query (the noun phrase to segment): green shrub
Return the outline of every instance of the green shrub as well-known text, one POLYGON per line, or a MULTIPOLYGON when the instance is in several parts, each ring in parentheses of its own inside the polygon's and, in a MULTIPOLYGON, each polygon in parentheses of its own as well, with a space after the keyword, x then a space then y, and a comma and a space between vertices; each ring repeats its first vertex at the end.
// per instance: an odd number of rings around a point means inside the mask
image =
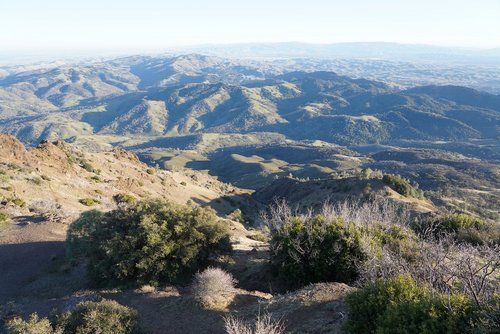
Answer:
POLYGON ((229 216, 229 218, 234 221, 241 222, 239 223, 244 223, 245 221, 242 211, 239 209, 235 209, 229 216))
POLYGON ((103 300, 99 302, 81 302, 72 312, 64 314, 58 317, 57 321, 58 325, 64 329, 64 333, 87 334, 101 333, 104 334, 126 334, 139 333, 138 315, 136 311, 111 300, 103 300))
POLYGON ((0 212, 0 231, 4 226, 5 228, 8 224, 10 220, 9 216, 5 213, 4 212, 0 212))
POLYGON ((80 167, 81 167, 87 171, 91 173, 100 174, 100 170, 96 169, 87 161, 82 159, 80 162, 80 167))
POLYGON ((134 196, 124 193, 120 193, 113 196, 114 201, 118 204, 126 204, 130 205, 136 203, 137 201, 137 200, 134 196))
POLYGON ((19 198, 11 198, 10 201, 14 204, 19 207, 25 207, 26 203, 23 199, 19 198))
POLYGON ((95 210, 85 213, 69 227, 67 241, 69 256, 83 255, 89 258, 88 271, 91 282, 99 286, 126 285, 143 285, 148 284, 156 286, 163 282, 182 282, 189 278, 193 273, 207 265, 211 257, 230 248, 228 226, 219 220, 212 209, 206 208, 181 206, 158 200, 149 200, 104 213, 95 210))
POLYGON ((99 182, 101 181, 101 179, 98 175, 94 175, 90 178, 92 181, 99 182))
POLYGON ((6 328, 8 334, 63 334, 62 330, 54 330, 50 322, 47 318, 41 318, 35 313, 30 315, 29 319, 26 321, 18 317, 14 318, 7 322, 6 328))
POLYGON ((382 248, 386 247, 394 253, 400 254, 405 260, 413 260, 417 251, 417 244, 418 238, 412 230, 396 225, 386 225, 378 223, 372 223, 371 225, 362 227, 360 229, 371 247, 371 251, 375 251, 377 254, 371 254, 378 257, 382 256, 382 248))
POLYGON ((9 216, 5 213, 4 212, 0 212, 0 224, 5 222, 9 220, 9 216))
POLYGON ((375 283, 348 295, 346 299, 348 318, 345 328, 349 333, 465 333, 476 320, 476 310, 471 300, 463 294, 442 295, 437 293, 432 293, 428 287, 419 285, 410 276, 399 276, 388 280, 380 280, 375 283))
POLYGON ((79 200, 80 203, 86 206, 92 206, 102 203, 99 200, 91 198, 84 198, 79 200))
POLYGON ((152 168, 148 168, 147 170, 146 168, 146 173, 150 175, 154 175, 156 173, 156 169, 152 168))
POLYGON ((450 235, 460 242, 465 242, 473 244, 483 244, 492 242, 496 243, 500 243, 500 232, 498 227, 479 218, 463 213, 456 213, 433 218, 429 220, 419 221, 413 223, 412 227, 417 233, 424 234, 429 226, 433 236, 439 238, 443 236, 450 236, 450 235))
POLYGON ((279 277, 293 287, 298 287, 310 283, 327 281, 352 282, 358 277, 358 264, 364 260, 365 256, 360 243, 361 237, 360 232, 354 224, 346 223, 340 218, 328 221, 322 216, 316 216, 311 218, 304 218, 296 217, 285 223, 278 229, 272 231, 270 245, 272 265, 279 277))
POLYGON ((27 180, 30 182, 31 182, 36 185, 40 186, 42 183, 42 179, 39 177, 34 177, 30 179, 27 180))
POLYGON ((398 175, 389 174, 385 174, 382 179, 382 181, 395 191, 404 196, 408 197, 412 197, 419 198, 423 197, 421 193, 416 189, 405 179, 398 175))
POLYGON ((73 311, 53 316, 51 321, 46 318, 39 318, 36 313, 31 315, 29 319, 25 321, 20 318, 15 318, 9 321, 6 327, 9 334, 93 334, 97 333, 104 334, 135 334, 140 332, 137 312, 114 301, 107 300, 103 300, 99 302, 83 302, 77 305, 73 311))

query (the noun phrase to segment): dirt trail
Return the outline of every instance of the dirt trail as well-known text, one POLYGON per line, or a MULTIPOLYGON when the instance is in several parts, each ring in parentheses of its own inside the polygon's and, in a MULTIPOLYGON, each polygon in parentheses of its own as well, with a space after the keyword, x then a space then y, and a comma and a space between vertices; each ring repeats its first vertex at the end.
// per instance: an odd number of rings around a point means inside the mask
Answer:
POLYGON ((12 299, 29 292, 24 289, 44 273, 50 270, 55 260, 64 256, 64 233, 61 232, 60 224, 54 223, 43 223, 41 224, 31 223, 26 226, 13 226, 10 230, 0 233, 0 304, 4 303, 12 299))

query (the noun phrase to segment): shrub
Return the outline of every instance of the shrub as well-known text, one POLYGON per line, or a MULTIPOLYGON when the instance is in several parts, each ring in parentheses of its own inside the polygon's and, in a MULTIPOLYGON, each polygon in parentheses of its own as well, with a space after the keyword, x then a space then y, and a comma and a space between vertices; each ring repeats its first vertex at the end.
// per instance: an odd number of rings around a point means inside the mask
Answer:
POLYGON ((64 333, 87 334, 99 333, 106 334, 128 334, 139 333, 138 315, 136 311, 111 300, 103 300, 99 302, 83 302, 77 305, 75 309, 69 313, 64 314, 58 317, 58 325, 64 329, 64 333))
POLYGON ((100 174, 100 170, 96 169, 87 161, 82 159, 80 162, 80 167, 81 167, 87 171, 91 173, 100 174))
POLYGON ((211 257, 218 254, 222 251, 230 249, 228 227, 219 220, 212 209, 206 208, 181 206, 158 200, 150 200, 104 213, 95 210, 85 213, 69 227, 67 241, 69 256, 83 255, 89 258, 88 269, 90 280, 97 286, 124 285, 128 284, 141 285, 149 284, 155 286, 163 282, 175 283, 184 281, 200 268, 207 265, 211 257))
POLYGON ((146 173, 150 175, 154 175, 156 173, 156 169, 152 168, 148 168, 147 170, 146 168, 146 173))
POLYGON ((101 178, 97 175, 92 175, 94 176, 90 177, 91 180, 96 182, 100 182, 101 180, 101 178))
POLYGON ((279 277, 293 287, 298 287, 310 283, 328 281, 333 281, 351 283, 358 277, 357 265, 365 259, 360 240, 360 233, 354 224, 346 223, 341 217, 328 220, 323 216, 318 215, 313 217, 294 217, 276 229, 272 230, 270 246, 272 264, 279 277))
POLYGON ((42 178, 38 177, 34 177, 30 179, 27 180, 30 182, 34 183, 35 185, 39 185, 38 186, 42 184, 42 178))
POLYGON ((5 213, 4 212, 0 212, 0 230, 7 226, 10 220, 9 216, 5 213))
POLYGON ((113 196, 113 199, 117 205, 123 204, 127 204, 129 205, 134 204, 138 201, 137 200, 134 196, 124 193, 120 193, 113 196))
POLYGON ((47 318, 41 318, 35 313, 30 315, 29 319, 26 321, 18 317, 14 318, 7 322, 6 328, 8 334, 60 334, 64 333, 60 330, 54 330, 50 322, 47 318))
POLYGON ((382 181, 394 190, 400 194, 407 197, 412 197, 421 198, 422 194, 416 189, 405 179, 398 175, 389 174, 385 174, 382 179, 382 181))
POLYGON ((243 224, 245 221, 242 211, 239 209, 235 209, 229 216, 229 217, 231 220, 239 222, 243 224))
POLYGON ((235 290, 234 286, 236 282, 232 275, 219 268, 213 268, 209 267, 203 271, 196 274, 192 287, 192 291, 194 298, 198 304, 205 308, 212 309, 225 309, 232 301, 235 294, 235 290))
POLYGON ((135 334, 140 332, 137 312, 114 301, 107 300, 103 300, 99 302, 83 302, 77 305, 74 310, 62 314, 54 315, 50 320, 46 318, 39 318, 36 313, 31 315, 29 319, 25 321, 20 318, 15 318, 9 321, 6 327, 9 334, 92 334, 96 333, 107 334, 135 334))
POLYGON ((492 242, 496 243, 500 243, 500 233, 498 227, 488 223, 481 219, 464 213, 457 213, 442 216, 423 221, 417 221, 412 224, 412 228, 418 233, 425 236, 430 233, 434 237, 439 238, 449 236, 451 235, 454 239, 460 242, 465 242, 473 244, 483 244, 492 242))
POLYGON ((380 280, 364 288, 349 294, 346 298, 348 317, 345 328, 350 333, 462 333, 467 331, 471 323, 475 321, 475 309, 472 302, 465 295, 459 294, 444 295, 432 292, 427 286, 420 286, 409 276, 398 276, 387 280, 380 280))
POLYGON ((267 314, 263 316, 259 315, 255 320, 253 324, 247 323, 233 316, 229 316, 224 318, 225 325, 225 329, 227 334, 280 334, 285 333, 285 328, 282 322, 278 320, 274 320, 270 315, 267 314))
POLYGON ((80 199, 79 202, 83 205, 88 206, 92 206, 102 203, 99 200, 91 198, 82 198, 84 199, 80 199))
POLYGON ((15 205, 22 208, 23 207, 25 207, 26 203, 23 199, 19 198, 13 198, 9 200, 15 205))
POLYGON ((382 250, 384 249, 400 255, 404 260, 411 260, 415 258, 417 250, 417 244, 418 238, 412 230, 398 225, 386 225, 379 223, 373 223, 370 225, 360 227, 365 243, 365 251, 372 257, 378 257, 382 256, 382 250))
POLYGON ((182 181, 180 183, 182 186, 186 186, 188 184, 184 181, 182 181))

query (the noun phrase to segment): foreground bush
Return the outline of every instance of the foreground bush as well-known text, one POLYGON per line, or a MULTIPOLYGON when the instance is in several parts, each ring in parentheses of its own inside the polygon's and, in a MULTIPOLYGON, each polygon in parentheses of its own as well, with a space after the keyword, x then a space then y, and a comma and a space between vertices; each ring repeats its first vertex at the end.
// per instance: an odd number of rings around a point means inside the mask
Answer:
POLYGON ((433 293, 427 287, 419 285, 409 276, 398 276, 387 280, 380 280, 347 296, 346 300, 348 319, 345 328, 350 333, 464 333, 470 330, 477 321, 477 309, 470 299, 461 294, 453 294, 448 295, 433 293))
POLYGON ((323 216, 318 215, 313 217, 294 217, 272 232, 272 237, 270 245, 272 265, 281 279, 293 287, 299 287, 309 283, 329 281, 352 283, 358 275, 358 266, 366 257, 361 246, 361 235, 359 230, 354 224, 346 223, 343 219, 339 218, 328 220, 323 216))
POLYGON ((63 314, 57 315, 50 321, 46 318, 40 319, 36 314, 32 314, 27 322, 17 317, 8 322, 6 327, 9 334, 92 334, 96 333, 103 334, 134 334, 140 332, 137 312, 130 308, 121 305, 114 301, 107 300, 103 300, 99 302, 85 302, 78 304, 75 310, 63 314))
POLYGON ((67 239, 68 253, 72 257, 83 256, 88 257, 88 270, 91 281, 98 286, 125 285, 144 285, 149 284, 155 286, 163 282, 175 283, 186 280, 200 268, 205 267, 212 256, 229 249, 229 238, 227 226, 219 220, 212 209, 196 207, 179 206, 168 202, 155 200, 141 202, 105 213, 93 210, 84 214, 69 227, 67 239))
POLYGON ((12 334, 63 334, 62 330, 53 328, 50 322, 47 318, 39 318, 37 314, 35 313, 30 316, 27 322, 20 318, 15 318, 9 321, 6 326, 7 333, 12 334))
POLYGON ((192 291, 194 298, 202 307, 210 309, 224 309, 231 303, 234 298, 235 292, 234 286, 236 282, 232 275, 219 268, 208 268, 203 271, 196 274, 192 287, 192 291))
POLYGON ((98 333, 107 334, 124 334, 139 333, 138 315, 136 311, 111 300, 104 300, 100 302, 85 302, 81 303, 71 312, 60 316, 58 325, 63 329, 63 333, 88 334, 98 333))

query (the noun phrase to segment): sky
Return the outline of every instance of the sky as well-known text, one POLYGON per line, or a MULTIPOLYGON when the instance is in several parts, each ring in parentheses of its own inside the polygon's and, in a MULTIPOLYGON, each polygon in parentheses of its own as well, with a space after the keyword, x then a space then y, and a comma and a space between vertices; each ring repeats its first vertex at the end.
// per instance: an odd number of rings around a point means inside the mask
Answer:
POLYGON ((292 41, 315 43, 357 42, 390 42, 485 48, 500 48, 500 0, 301 0, 182 0, 174 1, 162 0, 0 0, 0 52, 106 50, 137 51, 157 51, 174 46, 258 42, 288 42, 292 41))

